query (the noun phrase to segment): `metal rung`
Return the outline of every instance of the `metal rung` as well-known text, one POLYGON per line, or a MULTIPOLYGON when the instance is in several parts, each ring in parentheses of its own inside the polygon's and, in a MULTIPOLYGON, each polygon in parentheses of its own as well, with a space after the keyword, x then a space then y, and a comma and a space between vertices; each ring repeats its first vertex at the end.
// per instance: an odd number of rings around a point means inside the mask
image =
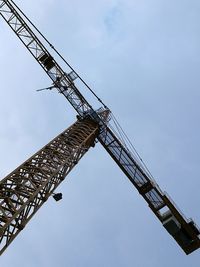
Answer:
POLYGON ((34 39, 32 39, 27 45, 28 48, 34 41, 34 39))
POLYGON ((2 2, 2 4, 0 6, 1 9, 5 4, 5 2, 2 2))
POLYGON ((24 25, 21 25, 16 31, 16 33, 20 33, 23 29, 25 29, 24 25))

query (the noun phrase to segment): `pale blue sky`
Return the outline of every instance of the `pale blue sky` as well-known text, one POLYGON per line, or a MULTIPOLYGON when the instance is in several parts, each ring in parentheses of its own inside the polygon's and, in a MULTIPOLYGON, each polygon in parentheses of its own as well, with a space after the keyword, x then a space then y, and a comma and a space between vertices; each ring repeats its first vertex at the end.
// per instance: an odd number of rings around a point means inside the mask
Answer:
MULTIPOLYGON (((200 78, 199 72, 200 56, 200 2, 193 0, 131 0, 88 0, 60 1, 50 0, 32 1, 15 0, 27 14, 112 110, 147 164, 161 188, 167 191, 187 217, 193 217, 200 226, 199 202, 200 174, 199 166, 200 136, 199 120, 200 78)), ((128 180, 106 153, 101 146, 97 145, 81 161, 59 188, 63 195, 63 200, 57 203, 51 198, 10 246, 0 260, 1 267, 52 267, 56 266, 65 267, 168 267, 198 267, 200 260, 200 250, 189 256, 185 255, 160 224, 128 180)), ((0 102, 0 174, 2 178, 67 127, 75 121, 75 113, 65 99, 55 92, 46 92, 36 93, 36 89, 50 85, 49 79, 4 22, 0 18, 0 67, 1 79, 0 102)), ((91 101, 90 95, 84 95, 91 101)))

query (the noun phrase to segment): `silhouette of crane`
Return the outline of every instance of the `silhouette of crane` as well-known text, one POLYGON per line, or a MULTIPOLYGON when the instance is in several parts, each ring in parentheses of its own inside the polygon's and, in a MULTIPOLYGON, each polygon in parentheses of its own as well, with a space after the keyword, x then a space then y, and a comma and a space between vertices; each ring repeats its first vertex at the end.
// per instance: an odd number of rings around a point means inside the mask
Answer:
POLYGON ((128 145, 129 141, 127 137, 123 139, 124 132, 117 124, 111 112, 102 101, 52 45, 48 41, 15 3, 11 0, 0 0, 0 14, 17 36, 43 69, 52 81, 52 86, 45 88, 50 89, 55 88, 59 93, 63 95, 77 112, 77 121, 22 164, 10 174, 5 177, 0 183, 0 253, 2 254, 8 246, 42 205, 52 196, 57 201, 62 198, 62 194, 55 193, 55 190, 73 168, 90 148, 94 146, 98 142, 102 145, 147 203, 150 208, 168 232, 176 241, 186 254, 189 254, 200 247, 200 231, 192 219, 186 219, 178 209, 169 196, 160 189, 146 167, 140 160, 138 154, 131 150, 128 145), (91 104, 87 101, 78 88, 77 84, 86 88, 97 98, 101 105, 99 109, 94 109, 91 104), (69 71, 67 72, 63 70, 41 41, 42 37, 65 63, 69 71), (119 135, 111 126, 114 121, 120 131, 119 135))

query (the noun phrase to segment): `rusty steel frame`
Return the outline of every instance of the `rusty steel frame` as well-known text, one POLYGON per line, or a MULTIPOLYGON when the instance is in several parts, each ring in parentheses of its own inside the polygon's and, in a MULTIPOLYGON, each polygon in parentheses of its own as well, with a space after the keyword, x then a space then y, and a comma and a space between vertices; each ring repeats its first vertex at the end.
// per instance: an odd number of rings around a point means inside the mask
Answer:
POLYGON ((82 157, 94 143, 99 131, 99 127, 95 122, 85 119, 77 122, 55 138, 49 143, 0 182, 0 256, 8 246, 37 211, 52 194, 59 184, 64 180, 66 176, 79 161, 82 157))

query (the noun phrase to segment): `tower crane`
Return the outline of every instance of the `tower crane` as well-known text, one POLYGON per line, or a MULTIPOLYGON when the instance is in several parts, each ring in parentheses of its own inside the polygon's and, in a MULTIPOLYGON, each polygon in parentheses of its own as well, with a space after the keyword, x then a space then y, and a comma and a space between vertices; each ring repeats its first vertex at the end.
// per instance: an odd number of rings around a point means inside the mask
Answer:
POLYGON ((58 186, 89 149, 99 143, 102 145, 131 183, 138 191, 163 226, 183 250, 187 255, 200 248, 200 230, 192 219, 188 219, 182 214, 168 195, 161 190, 145 166, 134 153, 130 150, 126 141, 122 140, 111 126, 112 114, 105 104, 99 99, 91 89, 78 74, 41 33, 17 5, 11 0, 0 0, 0 14, 33 57, 43 69, 49 77, 53 84, 48 89, 56 88, 57 91, 66 98, 66 99, 77 112, 77 121, 67 129, 51 141, 2 180, 0 182, 0 254, 2 254, 17 235, 21 232, 28 222, 43 204, 44 204, 52 194, 57 201, 61 198, 61 194, 55 194, 55 190, 58 186), (100 102, 102 106, 96 109, 88 102, 79 89, 78 85, 83 86, 90 90, 100 102), (42 41, 43 38, 59 56, 65 61, 67 70, 63 70, 47 49, 42 41))

